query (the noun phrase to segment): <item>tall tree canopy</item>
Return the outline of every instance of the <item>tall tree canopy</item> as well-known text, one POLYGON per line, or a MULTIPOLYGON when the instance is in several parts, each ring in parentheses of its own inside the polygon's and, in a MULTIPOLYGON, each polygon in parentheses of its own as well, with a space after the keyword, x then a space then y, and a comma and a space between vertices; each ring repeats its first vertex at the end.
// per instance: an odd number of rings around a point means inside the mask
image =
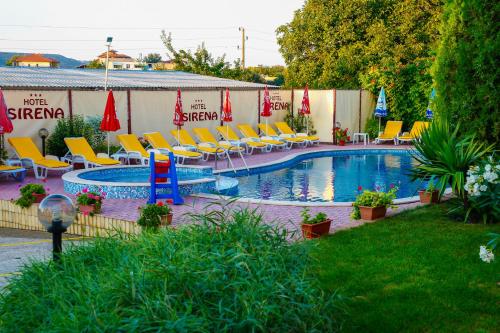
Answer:
POLYGON ((437 58, 433 70, 437 94, 436 103, 437 112, 453 124, 460 123, 463 130, 475 133, 481 138, 493 142, 500 143, 500 118, 499 69, 498 64, 500 45, 499 30, 500 2, 496 1, 474 0, 449 0, 445 7, 442 25, 442 38, 437 53, 437 58))
POLYGON ((409 123, 424 116, 432 81, 429 71, 433 56, 432 51, 437 44, 442 4, 442 0, 306 0, 304 6, 296 12, 291 22, 278 28, 277 33, 281 52, 288 66, 285 78, 285 85, 291 87, 302 87, 307 84, 314 88, 366 88, 376 93, 382 85, 386 88, 390 118, 403 119, 409 123))
POLYGON ((259 74, 249 70, 241 68, 239 61, 236 61, 231 67, 231 64, 225 60, 225 55, 215 58, 210 54, 203 43, 200 45, 194 53, 184 50, 176 50, 173 45, 171 36, 162 31, 161 38, 168 52, 168 56, 171 58, 175 65, 176 70, 217 77, 253 82, 262 83, 264 82, 259 74))
POLYGON ((157 63, 163 60, 160 54, 158 53, 150 53, 145 57, 144 57, 143 61, 146 63, 157 63))

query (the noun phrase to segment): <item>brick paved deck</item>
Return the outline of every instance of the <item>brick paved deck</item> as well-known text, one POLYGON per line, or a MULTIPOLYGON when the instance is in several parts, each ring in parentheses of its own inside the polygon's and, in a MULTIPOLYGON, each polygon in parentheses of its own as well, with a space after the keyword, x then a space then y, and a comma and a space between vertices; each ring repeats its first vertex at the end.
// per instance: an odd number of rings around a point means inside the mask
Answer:
MULTIPOLYGON (((263 213, 266 222, 283 227, 290 231, 296 231, 299 227, 301 207, 285 205, 234 203, 238 207, 257 209, 263 213)), ((330 145, 321 145, 302 149, 297 148, 290 151, 278 151, 270 153, 257 153, 246 158, 247 165, 252 166, 280 159, 291 153, 325 150, 344 150, 366 148, 390 148, 403 149, 409 146, 375 145, 349 145, 342 147, 330 145)), ((3 177, 0 178, 0 199, 7 200, 18 198, 19 187, 27 183, 43 183, 48 189, 50 193, 64 193, 62 181, 59 174, 53 172, 49 173, 49 177, 44 182, 34 179, 31 170, 22 184, 3 177)), ((144 199, 110 199, 103 201, 102 214, 107 216, 135 222, 138 216, 138 207, 146 203, 144 199)), ((349 218, 351 207, 311 207, 311 213, 322 211, 333 219, 331 230, 332 232, 366 223, 366 221, 353 221, 349 218)), ((185 205, 173 207, 174 211, 174 218, 173 225, 179 225, 190 222, 183 214, 204 211, 207 205, 216 199, 212 199, 193 197, 185 197, 185 205)), ((401 204, 396 212, 415 207, 419 203, 401 204)), ((239 158, 233 158, 236 168, 244 165, 239 158)), ((226 167, 226 162, 219 163, 219 169, 226 167)), ((213 166, 214 162, 210 161, 202 164, 213 166)), ((389 209, 388 216, 396 213, 389 209)))

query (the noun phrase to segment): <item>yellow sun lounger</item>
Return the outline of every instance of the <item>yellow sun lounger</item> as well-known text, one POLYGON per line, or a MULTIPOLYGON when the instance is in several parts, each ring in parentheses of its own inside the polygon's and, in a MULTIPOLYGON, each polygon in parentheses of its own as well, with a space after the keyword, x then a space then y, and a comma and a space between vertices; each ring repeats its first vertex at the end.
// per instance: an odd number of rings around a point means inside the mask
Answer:
MULTIPOLYGON (((123 150, 127 153, 127 159, 130 164, 130 159, 134 159, 139 160, 142 165, 146 165, 149 164, 149 152, 145 150, 135 134, 121 134, 116 136, 121 145, 123 150)), ((155 161, 161 162, 169 160, 168 156, 161 154, 158 150, 155 153, 155 161)))
POLYGON ((293 138, 295 137, 300 138, 305 140, 312 145, 317 142, 318 146, 320 142, 320 138, 316 136, 312 136, 307 134, 308 133, 297 133, 291 129, 287 123, 285 122, 276 122, 274 124, 282 136, 288 136, 293 138))
POLYGON ((398 136, 401 131, 402 127, 402 121, 388 121, 385 127, 384 132, 380 133, 378 137, 375 139, 375 143, 380 143, 384 141, 393 141, 395 145, 396 144, 398 143, 397 138, 398 140, 398 136))
POLYGON ((252 154, 254 149, 259 149, 263 152, 264 151, 268 152, 270 147, 271 149, 271 145, 255 140, 251 138, 244 138, 240 139, 238 136, 230 126, 224 125, 226 126, 219 126, 216 128, 218 132, 222 137, 225 140, 233 143, 242 144, 246 146, 248 154, 252 154))
POLYGON ((278 148, 286 149, 287 147, 287 143, 274 139, 270 137, 259 137, 258 135, 250 125, 246 124, 241 124, 237 126, 242 135, 246 137, 246 138, 250 138, 269 145, 272 149, 273 147, 278 148))
POLYGON ((5 175, 10 176, 15 179, 15 180, 20 181, 24 180, 26 173, 26 169, 20 166, 19 166, 0 165, 0 175, 5 175))
POLYGON ((160 132, 153 132, 149 133, 145 133, 144 137, 149 143, 153 148, 159 150, 161 153, 166 155, 171 151, 178 160, 180 164, 184 164, 186 159, 194 160, 198 160, 202 158, 202 154, 198 152, 186 150, 184 147, 178 146, 172 147, 160 132))
POLYGON ((34 172, 36 179, 46 178, 49 170, 68 171, 72 169, 72 165, 60 161, 55 158, 51 159, 44 157, 34 143, 30 137, 12 137, 14 138, 8 138, 9 145, 10 144, 23 164, 27 163, 28 165, 33 167, 34 172))
POLYGON ((191 136, 187 130, 182 129, 178 130, 171 130, 171 135, 177 140, 179 145, 198 151, 203 154, 203 158, 206 162, 211 155, 216 155, 223 156, 227 153, 220 148, 216 147, 206 144, 197 144, 195 140, 191 136))
POLYGON ((258 124, 259 129, 267 136, 272 138, 276 138, 278 140, 282 140, 286 142, 289 146, 291 149, 293 146, 293 144, 297 144, 298 146, 303 147, 307 144, 306 140, 302 138, 291 137, 287 136, 281 136, 273 129, 271 125, 267 124, 261 124, 258 124))
POLYGON ((409 142, 420 139, 421 135, 422 132, 426 130, 430 123, 428 122, 421 121, 417 121, 413 124, 412 128, 409 133, 407 132, 403 133, 402 135, 397 138, 399 144, 403 142, 409 142))
POLYGON ((95 153, 89 144, 85 137, 71 138, 65 138, 64 140, 68 148, 71 155, 71 162, 79 162, 79 161, 83 162, 85 168, 89 168, 103 166, 111 166, 120 164, 120 162, 116 160, 109 158, 103 158, 97 157, 95 153))
POLYGON ((246 150, 238 145, 233 144, 229 141, 222 141, 218 142, 216 138, 211 133, 208 128, 194 128, 193 131, 199 140, 201 144, 207 144, 214 147, 219 147, 232 153, 242 152, 246 150))

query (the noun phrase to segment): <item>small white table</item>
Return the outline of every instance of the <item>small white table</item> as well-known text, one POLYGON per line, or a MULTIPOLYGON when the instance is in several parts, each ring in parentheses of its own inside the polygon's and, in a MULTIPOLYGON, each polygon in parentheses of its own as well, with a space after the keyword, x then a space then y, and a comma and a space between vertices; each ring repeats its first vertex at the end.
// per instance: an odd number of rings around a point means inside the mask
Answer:
POLYGON ((358 143, 360 140, 361 137, 363 140, 364 145, 367 145, 369 142, 369 137, 368 133, 364 133, 360 132, 362 133, 354 133, 353 136, 353 143, 358 143))

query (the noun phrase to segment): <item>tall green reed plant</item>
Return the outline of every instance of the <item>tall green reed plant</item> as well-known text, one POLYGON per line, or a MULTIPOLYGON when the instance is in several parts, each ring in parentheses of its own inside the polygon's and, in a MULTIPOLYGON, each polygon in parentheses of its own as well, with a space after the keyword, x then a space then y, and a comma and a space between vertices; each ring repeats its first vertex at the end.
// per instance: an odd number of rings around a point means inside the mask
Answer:
POLYGON ((319 287, 316 277, 309 272, 313 258, 309 255, 310 243, 290 243, 285 232, 262 223, 262 217, 258 212, 246 209, 229 210, 223 207, 211 207, 209 213, 189 216, 194 224, 176 229, 167 229, 154 233, 98 239, 72 248, 62 256, 62 263, 58 266, 45 262, 33 262, 24 268, 21 275, 10 283, 0 297, 0 325, 4 332, 32 332, 36 331, 67 332, 73 331, 170 332, 330 332, 338 330, 341 315, 337 296, 324 294, 319 287))

